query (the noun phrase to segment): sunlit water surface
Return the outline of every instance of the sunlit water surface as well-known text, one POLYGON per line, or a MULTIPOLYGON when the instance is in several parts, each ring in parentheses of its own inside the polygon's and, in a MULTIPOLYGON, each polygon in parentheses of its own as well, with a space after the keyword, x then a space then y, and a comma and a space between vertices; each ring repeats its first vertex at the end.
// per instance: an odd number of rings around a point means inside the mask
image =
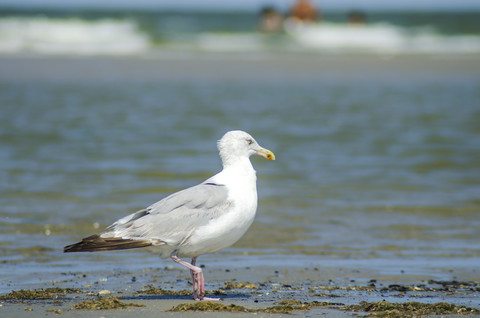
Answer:
POLYGON ((423 274, 432 266, 473 270, 480 262, 480 107, 480 72, 457 71, 454 60, 445 60, 452 67, 417 69, 409 64, 409 57, 402 63, 372 58, 371 64, 393 65, 382 71, 359 67, 364 61, 355 57, 329 61, 335 66, 308 68, 308 62, 322 59, 301 55, 281 57, 269 64, 265 57, 237 62, 237 57, 219 56, 223 70, 216 69, 215 58, 151 60, 124 59, 114 63, 100 59, 33 59, 2 61, 3 66, 17 71, 1 75, 0 96, 0 248, 2 280, 13 283, 28 273, 79 271, 85 272, 108 268, 133 270, 146 267, 163 267, 172 263, 142 250, 96 254, 62 254, 63 246, 99 231, 121 217, 146 206, 177 190, 197 184, 221 169, 215 142, 229 129, 243 129, 253 134, 261 145, 275 152, 278 158, 274 162, 252 158, 258 177, 259 207, 255 223, 242 240, 219 254, 201 257, 201 261, 210 266, 249 266, 284 263, 289 266, 354 266, 375 267, 384 272, 406 269, 423 274), (298 62, 304 67, 297 71, 298 62))

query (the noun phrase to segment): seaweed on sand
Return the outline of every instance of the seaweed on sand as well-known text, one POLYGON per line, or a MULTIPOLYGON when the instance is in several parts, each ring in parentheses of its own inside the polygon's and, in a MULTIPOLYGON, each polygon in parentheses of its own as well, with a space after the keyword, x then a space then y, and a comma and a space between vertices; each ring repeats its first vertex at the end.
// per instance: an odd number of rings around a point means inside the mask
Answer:
POLYGON ((356 305, 346 306, 340 309, 347 311, 360 312, 366 312, 368 317, 396 317, 400 318, 415 317, 427 315, 443 315, 450 314, 461 315, 478 314, 480 311, 476 309, 463 306, 458 306, 454 304, 442 303, 438 303, 428 304, 416 302, 396 303, 391 303, 386 301, 374 302, 367 302, 363 301, 356 305))
POLYGON ((87 300, 75 305, 72 309, 79 310, 101 310, 120 309, 124 309, 128 307, 142 307, 146 306, 142 304, 131 303, 127 303, 121 302, 118 298, 114 297, 101 297, 94 300, 87 300))
POLYGON ((181 304, 167 310, 176 312, 183 311, 198 311, 221 312, 238 312, 261 313, 279 313, 288 314, 294 311, 307 311, 315 307, 328 307, 336 305, 328 302, 317 302, 315 301, 310 303, 306 302, 304 303, 297 300, 286 300, 278 302, 276 305, 270 307, 257 309, 252 309, 237 305, 234 304, 226 305, 214 302, 200 302, 181 304))
POLYGON ((78 293, 83 293, 83 291, 76 289, 69 288, 65 289, 57 287, 53 287, 51 288, 30 290, 24 289, 16 291, 13 291, 8 294, 0 296, 0 300, 36 300, 55 299, 59 297, 59 296, 63 296, 67 294, 78 293))

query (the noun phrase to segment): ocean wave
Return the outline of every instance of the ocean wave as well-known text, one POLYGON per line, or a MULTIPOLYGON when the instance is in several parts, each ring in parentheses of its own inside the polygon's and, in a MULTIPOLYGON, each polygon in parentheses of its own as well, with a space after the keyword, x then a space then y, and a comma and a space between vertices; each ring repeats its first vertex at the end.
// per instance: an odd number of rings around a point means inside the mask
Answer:
POLYGON ((480 53, 480 36, 466 35, 443 35, 436 33, 434 29, 428 28, 409 29, 384 23, 379 23, 368 25, 357 25, 326 23, 300 23, 293 21, 286 21, 285 26, 286 31, 297 45, 303 49, 327 52, 363 52, 397 54, 446 54, 480 53))
POLYGON ((297 23, 287 20, 283 32, 276 34, 262 34, 255 31, 226 31, 220 32, 202 27, 197 30, 177 30, 171 27, 166 27, 157 21, 150 24, 150 28, 139 27, 139 20, 124 18, 102 18, 97 20, 69 17, 60 18, 39 16, 29 17, 14 16, 0 18, 0 54, 30 53, 48 55, 138 55, 172 51, 234 53, 251 52, 316 52, 324 54, 347 54, 351 53, 376 54, 480 54, 480 36, 461 34, 441 34, 432 27, 422 27, 412 28, 383 23, 375 23, 360 25, 327 22, 307 24, 297 23))
POLYGON ((0 19, 0 53, 18 53, 23 52, 47 54, 90 55, 118 55, 133 54, 147 51, 151 45, 148 36, 138 31, 137 25, 133 21, 125 20, 103 19, 91 21, 74 18, 63 19, 59 18, 33 17, 6 17, 0 19))

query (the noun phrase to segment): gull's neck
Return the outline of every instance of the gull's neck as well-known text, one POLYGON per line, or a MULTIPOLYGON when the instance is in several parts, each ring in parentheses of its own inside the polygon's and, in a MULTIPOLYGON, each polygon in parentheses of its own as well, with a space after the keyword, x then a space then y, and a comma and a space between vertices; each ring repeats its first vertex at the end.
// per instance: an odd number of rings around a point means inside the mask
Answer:
POLYGON ((248 157, 243 157, 239 158, 236 158, 236 160, 227 161, 223 160, 223 170, 214 177, 215 181, 224 184, 228 184, 242 182, 251 182, 256 183, 256 172, 253 167, 248 157))
POLYGON ((222 158, 223 170, 235 170, 241 172, 247 173, 251 172, 255 173, 255 171, 251 162, 249 158, 249 157, 244 156, 246 157, 241 157, 233 158, 229 157, 225 158, 222 158))

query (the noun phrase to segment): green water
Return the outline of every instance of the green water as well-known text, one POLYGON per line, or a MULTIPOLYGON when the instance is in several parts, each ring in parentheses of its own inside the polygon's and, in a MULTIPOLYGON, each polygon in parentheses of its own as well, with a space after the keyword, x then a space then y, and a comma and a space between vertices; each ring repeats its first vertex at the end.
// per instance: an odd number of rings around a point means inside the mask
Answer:
POLYGON ((121 217, 158 200, 172 192, 198 183, 221 169, 215 143, 227 130, 242 129, 251 132, 262 145, 274 151, 277 156, 275 163, 254 157, 253 162, 258 174, 259 208, 255 223, 242 240, 220 254, 202 257, 202 261, 213 266, 284 262, 287 255, 295 257, 286 264, 317 266, 339 262, 380 268, 408 263, 412 271, 428 272, 429 264, 473 272, 480 258, 480 107, 479 59, 410 57, 387 60, 373 57, 318 57, 311 55, 280 55, 269 58, 234 55, 202 55, 190 58, 144 59, 4 58, 0 60, 0 243, 1 266, 10 283, 31 272, 92 271, 102 268, 130 269, 170 265, 145 251, 64 255, 62 247, 101 229, 121 217))

